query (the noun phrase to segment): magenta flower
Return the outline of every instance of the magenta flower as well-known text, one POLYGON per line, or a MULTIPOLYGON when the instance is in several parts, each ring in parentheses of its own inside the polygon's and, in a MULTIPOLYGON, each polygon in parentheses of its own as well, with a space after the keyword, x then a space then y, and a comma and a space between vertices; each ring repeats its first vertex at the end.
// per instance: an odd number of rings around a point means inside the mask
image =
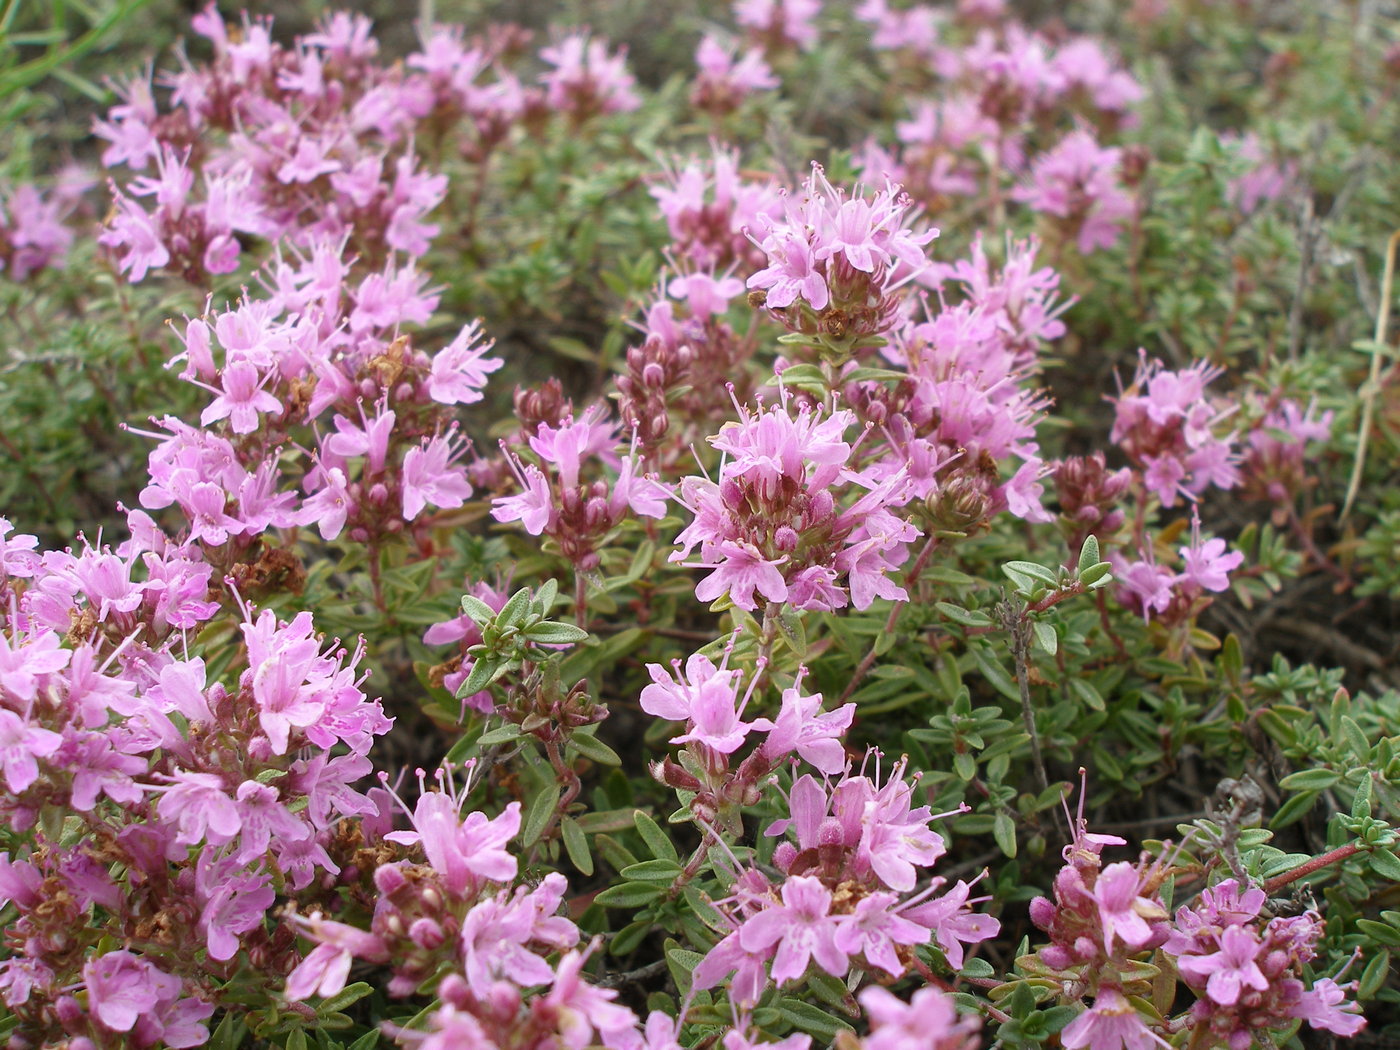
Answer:
POLYGON ((289 975, 284 993, 287 999, 294 1002, 304 1001, 314 995, 326 998, 337 994, 344 988, 353 960, 357 958, 372 962, 383 963, 389 960, 389 950, 378 936, 341 923, 322 919, 320 913, 314 913, 308 918, 296 917, 306 934, 319 942, 316 946, 289 975))
POLYGON ((549 994, 531 1004, 533 1012, 553 1020, 559 1034, 558 1045, 565 1050, 581 1050, 595 1043, 593 1035, 596 1030, 600 1041, 609 1044, 624 1033, 634 1033, 638 1021, 631 1010, 614 1002, 618 992, 592 985, 582 979, 581 971, 588 954, 571 950, 560 959, 549 994))
POLYGON ((64 739, 57 733, 31 724, 8 709, 0 708, 0 764, 3 768, 5 781, 11 792, 18 793, 28 789, 38 778, 37 758, 51 757, 59 748, 64 739))
POLYGON ((658 664, 647 665, 653 684, 644 687, 639 700, 643 710, 654 716, 688 723, 688 732, 671 739, 672 743, 697 742, 724 754, 731 754, 742 746, 749 732, 773 729, 773 723, 763 717, 747 723, 740 718, 748 697, 741 703, 737 695, 735 672, 719 667, 703 655, 693 654, 686 662, 684 674, 677 663, 673 678, 658 664))
POLYGON ((864 1050, 969 1050, 978 1045, 979 1018, 974 1015, 960 1016, 950 995, 930 986, 918 989, 906 1005, 883 987, 873 986, 860 991, 859 999, 873 1030, 862 1043, 864 1050))
POLYGON ((1305 1020, 1313 1028, 1327 1031, 1346 1038, 1356 1035, 1366 1024, 1366 1019, 1361 1015, 1359 1006, 1355 1000, 1347 1000, 1345 990, 1333 978, 1325 977, 1315 981, 1312 988, 1301 992, 1297 1002, 1290 1008, 1289 1015, 1305 1020))
POLYGON ((403 508, 405 521, 415 520, 427 504, 446 509, 459 508, 471 494, 472 490, 464 471, 453 464, 460 456, 465 446, 456 444, 450 435, 439 434, 421 447, 410 449, 405 456, 403 466, 403 508))
POLYGON ((849 956, 864 955, 865 961, 897 978, 905 974, 905 968, 896 955, 896 945, 927 944, 931 935, 928 928, 904 917, 894 908, 899 899, 894 893, 877 892, 861 899, 852 913, 839 926, 835 939, 836 947, 849 956))
POLYGON ((177 997, 184 987, 178 978, 162 971, 149 961, 128 951, 119 950, 88 960, 83 969, 83 981, 88 993, 89 1006, 94 1016, 108 1029, 115 1032, 130 1032, 142 1016, 149 1014, 161 1000, 177 997))
POLYGON ((1136 868, 1128 862, 1117 862, 1106 867, 1099 873, 1093 889, 1101 924, 1105 951, 1112 954, 1115 937, 1130 948, 1142 948, 1153 938, 1153 931, 1143 917, 1143 910, 1154 916, 1162 911, 1160 906, 1139 895, 1140 875, 1136 868))
POLYGON ((464 820, 460 814, 460 799, 443 791, 427 791, 419 799, 412 816, 414 830, 393 832, 384 836, 387 840, 403 844, 421 843, 429 863, 442 877, 444 886, 454 895, 463 896, 486 880, 505 883, 514 878, 517 870, 517 860, 505 850, 505 844, 520 831, 521 803, 512 801, 498 817, 490 818, 479 812, 471 812, 464 820))
POLYGON ((202 411, 200 422, 205 426, 228 417, 233 432, 239 434, 253 433, 260 425, 260 413, 280 415, 283 407, 279 399, 264 388, 270 376, 260 376, 257 367, 245 360, 237 360, 227 363, 221 374, 222 387, 214 401, 202 411))
POLYGON ((727 935, 714 946, 697 965, 693 972, 694 986, 701 990, 716 987, 732 974, 732 978, 726 983, 726 990, 732 1002, 749 1008, 757 1003, 768 986, 767 963, 774 953, 772 945, 754 949, 747 948, 741 941, 742 927, 727 935))
POLYGON ((281 802, 278 791, 269 785, 248 779, 240 785, 236 794, 236 801, 241 822, 240 847, 235 857, 238 863, 243 864, 260 857, 274 844, 299 841, 310 836, 311 830, 306 824, 291 814, 281 802))
POLYGON ((1118 989, 1108 986, 1100 986, 1093 1006, 1070 1022, 1061 1034, 1061 1041, 1066 1050, 1153 1050, 1154 1044, 1166 1048, 1170 1045, 1148 1028, 1137 1011, 1118 989))
POLYGON ((740 945, 747 951, 760 951, 778 945, 772 968, 772 979, 780 984, 801 978, 813 958, 824 971, 834 976, 844 976, 849 966, 849 960, 837 943, 839 925, 836 917, 830 914, 831 894, 817 877, 791 876, 782 885, 782 904, 770 906, 744 923, 739 932, 740 945))
POLYGON ((157 805, 157 813, 163 821, 173 823, 177 829, 175 843, 187 846, 201 843, 216 846, 232 841, 238 834, 242 825, 240 810, 228 794, 221 777, 215 774, 178 771, 170 777, 170 786, 156 788, 163 793, 157 805))
POLYGON ((1210 954, 1181 956, 1177 961, 1178 969, 1187 980, 1197 984, 1204 984, 1206 993, 1213 1001, 1223 1006, 1233 1006, 1246 988, 1262 991, 1269 990, 1269 982, 1258 965, 1258 959, 1262 946, 1256 933, 1249 926, 1229 926, 1221 932, 1218 939, 1219 950, 1210 954))
POLYGON ((856 705, 848 702, 833 712, 821 712, 822 697, 820 693, 804 696, 800 691, 800 682, 783 691, 780 713, 763 745, 764 755, 774 763, 794 750, 813 767, 828 775, 840 774, 846 763, 845 749, 841 740, 854 718, 856 705))
POLYGON ((785 557, 768 559, 752 544, 741 541, 721 540, 713 546, 711 558, 719 557, 723 559, 696 587, 696 599, 709 603, 727 593, 736 607, 750 611, 757 609, 756 592, 768 601, 783 602, 788 597, 787 585, 778 567, 786 561, 785 557))
POLYGON ((428 380, 428 392, 431 399, 444 404, 470 404, 483 400, 482 391, 490 374, 503 366, 503 359, 483 356, 495 346, 495 339, 482 340, 481 322, 477 320, 464 327, 452 343, 434 356, 428 380))
POLYGON ((196 867, 196 889, 201 908, 198 925, 204 934, 210 958, 219 961, 231 960, 239 951, 241 935, 261 926, 276 898, 270 876, 261 871, 247 872, 232 858, 213 860, 210 851, 200 853, 196 867))

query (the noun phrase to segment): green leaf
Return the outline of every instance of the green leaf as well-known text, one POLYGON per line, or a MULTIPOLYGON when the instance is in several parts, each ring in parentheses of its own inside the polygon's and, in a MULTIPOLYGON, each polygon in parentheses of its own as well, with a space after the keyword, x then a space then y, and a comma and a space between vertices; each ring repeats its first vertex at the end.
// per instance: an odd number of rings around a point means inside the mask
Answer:
POLYGON ((521 588, 511 596, 496 618, 496 622, 503 626, 523 626, 531 601, 529 588, 521 588))
POLYGON ((1055 655, 1058 649, 1058 636, 1053 625, 1035 620, 1031 625, 1035 643, 1049 655, 1055 655))
POLYGON ((993 623, 989 616, 980 611, 966 609, 951 603, 939 601, 935 603, 935 608, 949 619, 963 626, 970 627, 990 627, 993 623))
POLYGON ((529 847, 538 841, 555 813, 561 796, 561 785, 555 780, 545 785, 530 799, 526 810, 521 837, 522 846, 529 847))
POLYGON ((704 957, 702 954, 679 947, 675 941, 668 941, 665 946, 665 955, 670 972, 680 994, 684 996, 689 994, 692 983, 691 975, 704 957))
POLYGON ((461 597, 461 608, 463 613, 467 615, 480 627, 493 621, 497 614, 489 605, 474 595, 466 594, 461 597))
POLYGON ((550 621, 543 621, 529 627, 522 632, 523 636, 530 641, 542 645, 573 644, 589 638, 588 632, 574 625, 550 621))
POLYGON ((508 723, 483 733, 477 740, 478 745, 484 748, 509 743, 519 739, 524 735, 520 727, 512 723, 508 723))
POLYGON ((1363 1000, 1374 998, 1385 984, 1390 964, 1390 953, 1382 950, 1369 960, 1358 982, 1357 998, 1363 1000))
POLYGON ((363 982, 357 982, 346 987, 335 995, 322 1001, 317 1007, 317 1015, 323 1015, 341 1011, 368 995, 374 990, 370 984, 363 982))
POLYGON ((1279 782, 1279 786, 1290 791, 1321 791, 1330 788, 1338 783, 1341 779, 1341 775, 1331 769, 1319 768, 1300 771, 1286 776, 1279 782))
POLYGON ((217 1028, 213 1031, 207 1044, 208 1050, 237 1050, 247 1036, 248 1029, 244 1021, 231 1010, 225 1013, 217 1028))
POLYGON ((633 818, 635 828, 641 836, 652 856, 658 859, 666 860, 675 865, 679 866, 679 855, 671 839, 659 826, 650 815, 639 809, 634 811, 633 818))
POLYGON ((1059 580, 1056 572, 1039 564, 1026 561, 1012 561, 1002 565, 1002 571, 1014 581, 1018 576, 1029 577, 1042 583, 1049 587, 1054 587, 1058 585, 1059 580))
POLYGON ((579 730, 572 733, 568 739, 568 744, 582 756, 601 765, 616 767, 621 766, 621 758, 613 749, 590 733, 579 730))
POLYGON ((1113 581, 1111 573, 1111 564, 1107 562, 1101 562, 1082 570, 1079 575, 1080 581, 1087 589, 1092 590, 1105 586, 1113 581))
POLYGON ((1078 559, 1077 568, 1080 575, 1091 567, 1099 563, 1100 559, 1099 545, 1095 536, 1091 535, 1085 539, 1078 559))
POLYGON ((1006 857, 1015 859, 1017 852, 1017 842, 1015 822, 1009 813, 1002 811, 996 814, 993 824, 993 836, 998 846, 1006 857))
POLYGON ((828 1012, 814 1005, 794 999, 784 998, 778 1002, 777 1006, 786 1020, 802 1031, 814 1036, 823 1043, 831 1043, 841 1030, 854 1030, 848 1025, 834 1017, 828 1012))
POLYGON ((594 898, 595 902, 606 907, 637 908, 650 904, 659 898, 665 891, 665 887, 648 883, 634 882, 626 882, 605 889, 594 898))
POLYGON ((1400 883, 1400 860, 1391 850, 1382 848, 1374 848, 1370 854, 1368 862, 1371 869, 1384 878, 1396 883, 1400 883))
POLYGON ((656 924, 652 919, 648 918, 630 923, 615 933, 609 941, 608 946, 610 952, 614 955, 619 957, 629 955, 644 941, 648 934, 656 930, 656 924))
POLYGON ((560 821, 561 837, 567 854, 571 862, 584 876, 591 876, 594 871, 594 865, 585 834, 573 817, 565 816, 560 821))
POLYGON ((1087 707, 1094 711, 1105 711, 1105 701, 1096 687, 1086 679, 1078 678, 1071 678, 1069 682, 1070 691, 1076 695, 1087 707))
POLYGON ((1400 928, 1395 925, 1368 919, 1360 918, 1355 921, 1356 928, 1374 941, 1393 947, 1400 947, 1400 928))
POLYGON ((553 607, 557 599, 559 585, 557 579, 552 577, 545 580, 533 597, 532 604, 534 612, 540 617, 545 617, 553 607))
POLYGON ((503 672, 508 664, 507 660, 495 659, 483 654, 476 658, 470 671, 455 693, 458 699, 469 697, 487 688, 497 676, 498 672, 503 672))
POLYGON ((654 859, 627 866, 619 874, 624 878, 632 880, 670 884, 680 875, 682 869, 679 863, 664 859, 654 859))

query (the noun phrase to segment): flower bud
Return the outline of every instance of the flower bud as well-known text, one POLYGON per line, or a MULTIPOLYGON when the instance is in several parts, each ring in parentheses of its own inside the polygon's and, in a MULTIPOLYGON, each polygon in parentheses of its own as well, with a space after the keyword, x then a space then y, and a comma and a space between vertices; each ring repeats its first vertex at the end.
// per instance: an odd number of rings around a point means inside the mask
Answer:
POLYGON ((380 895, 388 898, 407 884, 407 878, 396 864, 381 865, 375 872, 373 880, 380 895))
POLYGON ((415 945, 429 951, 434 950, 444 943, 445 936, 441 926, 434 920, 425 917, 415 920, 409 927, 409 937, 415 945))

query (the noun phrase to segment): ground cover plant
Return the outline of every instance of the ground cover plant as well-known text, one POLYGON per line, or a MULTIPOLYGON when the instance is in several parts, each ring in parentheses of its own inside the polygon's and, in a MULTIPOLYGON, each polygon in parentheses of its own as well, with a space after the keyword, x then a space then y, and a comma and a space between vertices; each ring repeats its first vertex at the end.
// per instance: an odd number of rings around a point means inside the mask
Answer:
POLYGON ((1134 0, 1133 4, 741 0, 729 5, 426 5, 413 26, 399 12, 284 5, 273 11, 119 1, 0 6, 0 333, 0 922, 0 1026, 11 1047, 497 1048, 504 1050, 1175 1048, 1389 1045, 1400 1031, 1391 953, 1400 948, 1400 680, 1395 667, 1397 389, 1391 353, 1400 21, 1389 5, 1134 0))

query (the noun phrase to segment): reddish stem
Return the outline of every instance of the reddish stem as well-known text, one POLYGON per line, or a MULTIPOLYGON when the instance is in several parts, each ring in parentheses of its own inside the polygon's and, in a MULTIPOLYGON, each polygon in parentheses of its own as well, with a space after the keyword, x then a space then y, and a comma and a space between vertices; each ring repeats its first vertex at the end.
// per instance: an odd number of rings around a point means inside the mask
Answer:
POLYGON ((1345 860, 1363 851, 1363 846, 1356 842, 1351 842, 1307 861, 1295 868, 1266 881, 1263 887, 1267 893, 1273 893, 1280 888, 1331 865, 1345 860))

